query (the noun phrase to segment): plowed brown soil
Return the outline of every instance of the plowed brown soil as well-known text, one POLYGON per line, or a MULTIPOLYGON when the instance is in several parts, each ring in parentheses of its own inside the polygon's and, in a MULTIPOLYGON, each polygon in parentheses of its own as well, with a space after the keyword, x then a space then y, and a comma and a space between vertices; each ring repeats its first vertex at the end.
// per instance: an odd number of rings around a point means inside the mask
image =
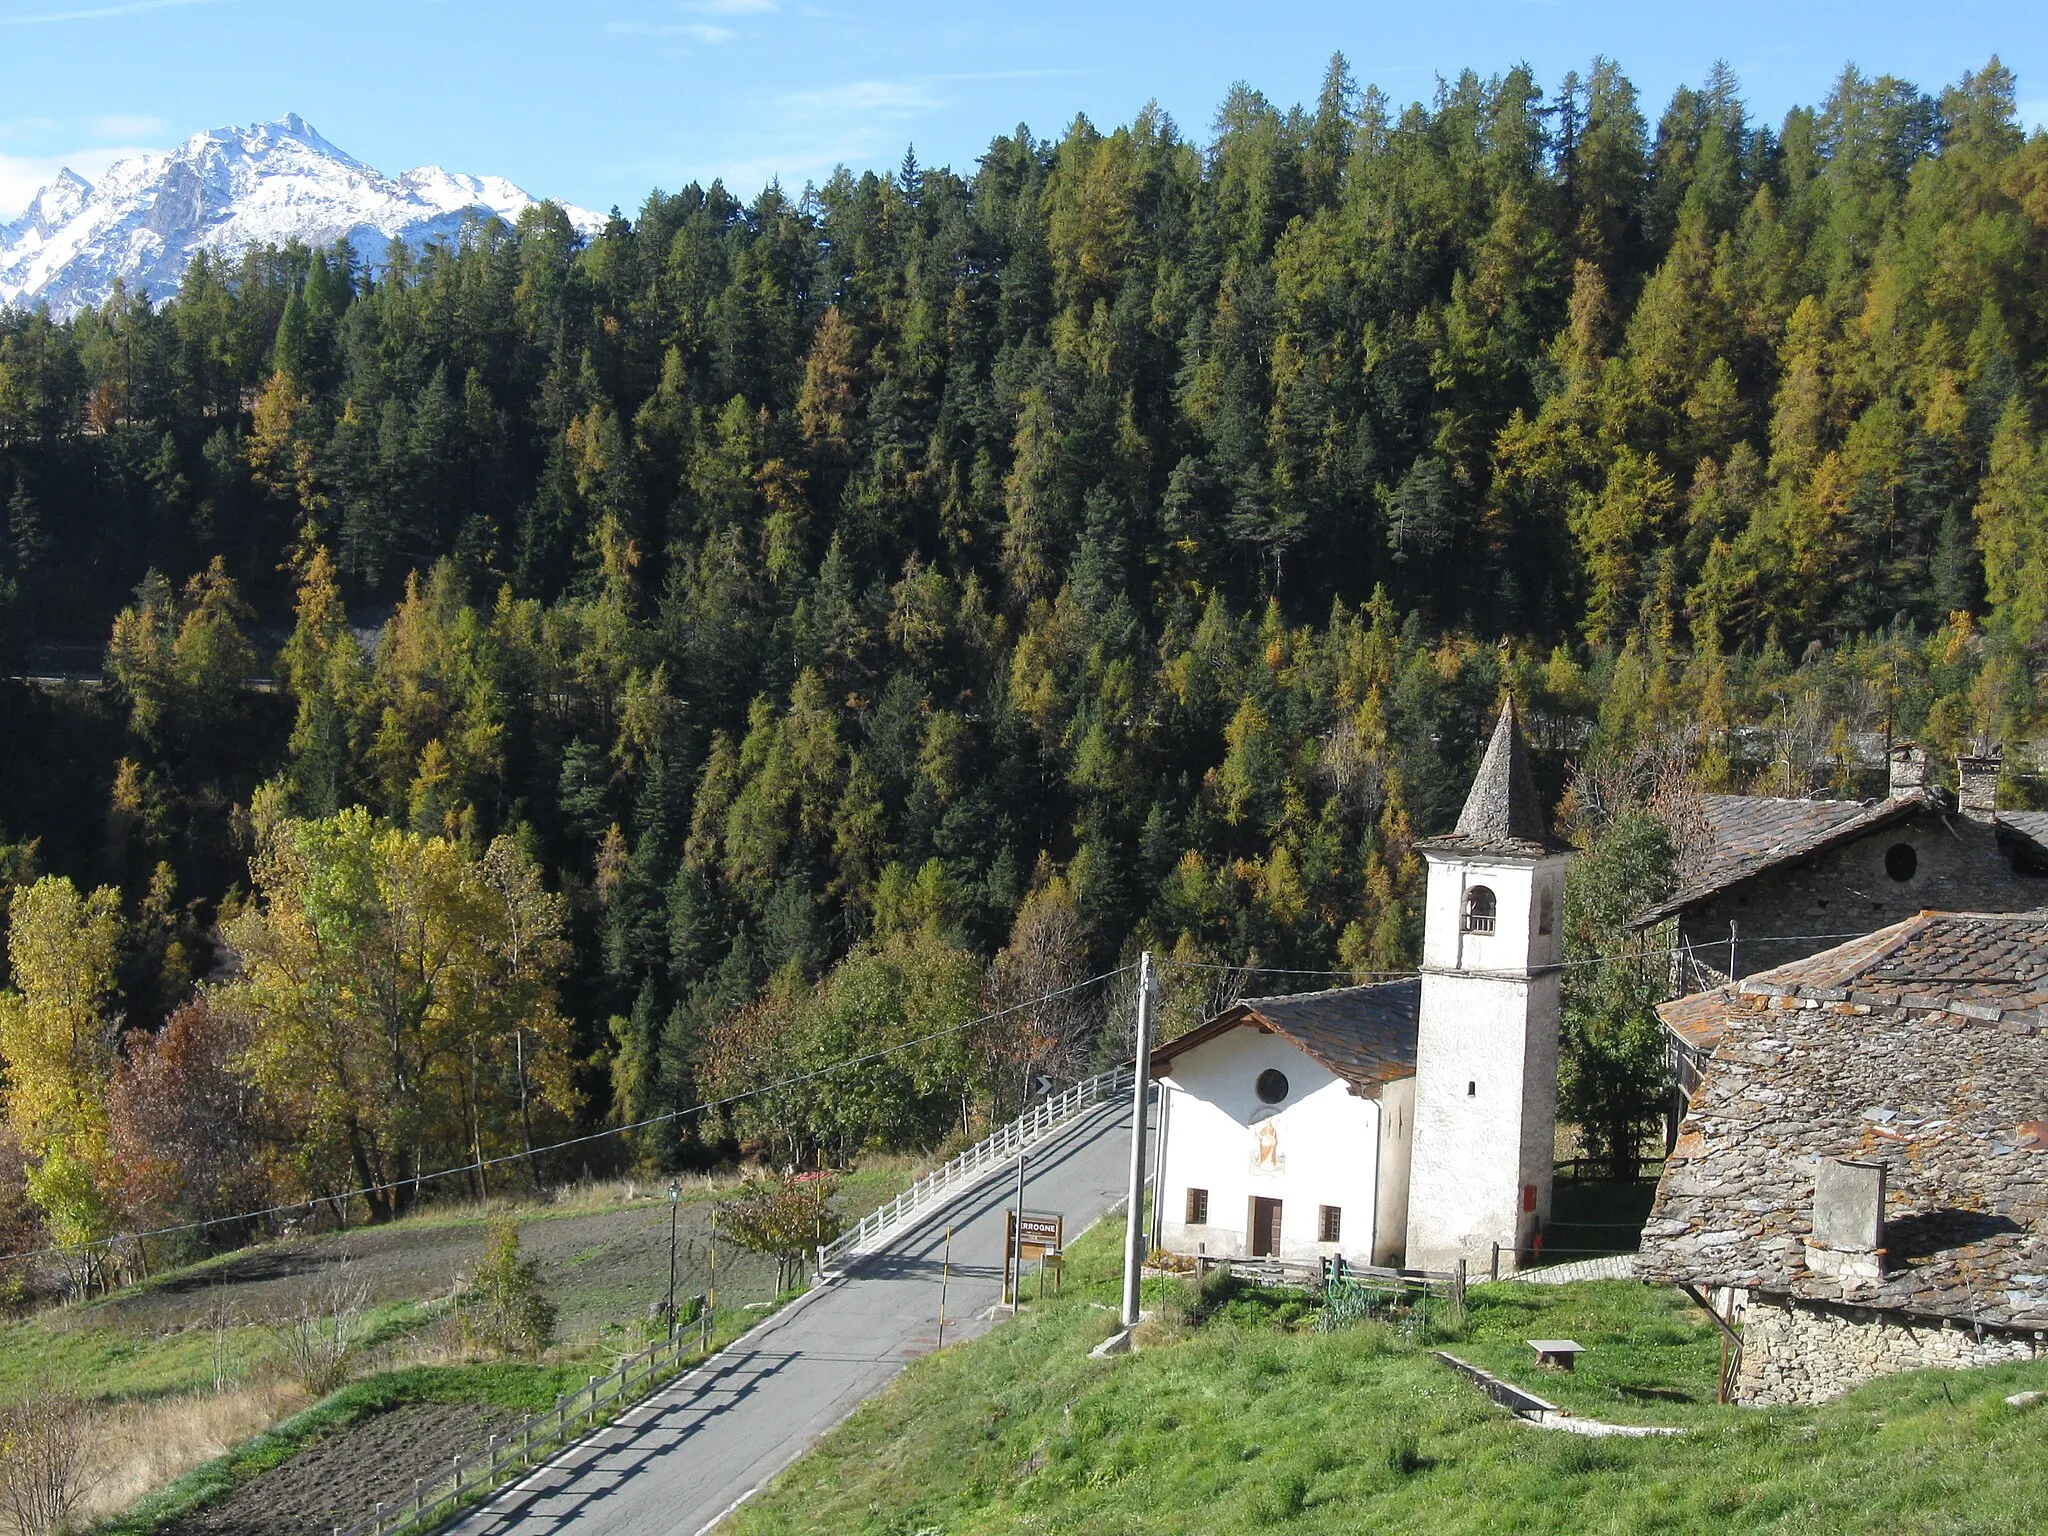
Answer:
POLYGON ((323 1536, 371 1515, 377 1502, 395 1505, 414 1496, 416 1479, 431 1482, 447 1470, 454 1457, 482 1450, 489 1435, 507 1433, 523 1416, 508 1410, 469 1404, 418 1403, 403 1406, 323 1436, 280 1467, 262 1475, 213 1508, 188 1517, 167 1528, 163 1536, 323 1536))

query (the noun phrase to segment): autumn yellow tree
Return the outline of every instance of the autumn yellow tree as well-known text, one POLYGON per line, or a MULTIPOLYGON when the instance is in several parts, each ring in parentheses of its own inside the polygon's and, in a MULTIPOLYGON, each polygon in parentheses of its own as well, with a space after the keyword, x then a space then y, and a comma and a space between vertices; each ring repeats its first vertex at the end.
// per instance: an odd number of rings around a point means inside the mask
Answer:
POLYGON ((10 904, 9 952, 14 988, 0 994, 0 1060, 5 1070, 5 1109, 9 1127, 29 1161, 28 1190, 57 1242, 74 1248, 108 1235, 115 1218, 107 1098, 114 1067, 118 1020, 112 1009, 120 928, 118 893, 104 886, 83 897, 66 877, 46 876, 16 892, 10 904))
MULTIPOLYGON (((363 1189, 373 1218, 387 1219, 413 1204, 421 1175, 513 1154, 530 1146, 536 1113, 567 1114, 576 1105, 567 1056, 569 1032, 552 990, 564 958, 561 907, 517 845, 503 838, 473 861, 454 842, 381 824, 359 807, 320 821, 287 821, 272 831, 252 867, 258 899, 227 925, 226 938, 241 959, 242 975, 217 998, 221 1006, 246 1010, 251 1026, 250 1071, 287 1134, 291 1174, 313 1194, 347 1179, 363 1189)), ((480 1193, 488 1186, 479 1168, 469 1175, 480 1193)))

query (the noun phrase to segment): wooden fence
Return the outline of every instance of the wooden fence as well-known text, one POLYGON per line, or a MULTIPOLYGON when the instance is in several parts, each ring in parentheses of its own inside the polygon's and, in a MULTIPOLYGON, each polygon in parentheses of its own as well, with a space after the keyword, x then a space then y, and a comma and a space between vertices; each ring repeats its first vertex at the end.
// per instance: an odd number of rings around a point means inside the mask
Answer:
POLYGON ((483 1450, 454 1458, 449 1471, 437 1479, 416 1481, 412 1497, 377 1505, 371 1515, 349 1526, 333 1526, 333 1536, 403 1536, 430 1531, 519 1472, 546 1460, 550 1455, 638 1401, 708 1353, 712 1321, 708 1313, 687 1334, 676 1332, 625 1358, 608 1374, 591 1377, 587 1385, 559 1398, 554 1408, 531 1416, 511 1432, 491 1436, 483 1450))

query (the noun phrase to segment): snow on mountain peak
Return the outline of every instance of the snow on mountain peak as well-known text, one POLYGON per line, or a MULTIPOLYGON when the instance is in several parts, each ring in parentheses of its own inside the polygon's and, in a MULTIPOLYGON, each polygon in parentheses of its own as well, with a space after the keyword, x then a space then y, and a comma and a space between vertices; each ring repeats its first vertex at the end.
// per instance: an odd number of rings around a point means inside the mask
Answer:
POLYGON ((68 167, 63 167, 54 180, 39 190, 19 219, 10 224, 0 224, 0 244, 32 234, 46 238, 51 231, 77 214, 93 191, 91 183, 68 167))
MULTIPOLYGON (((512 222, 536 200, 505 178, 472 176, 427 165, 390 178, 339 150, 295 112, 271 121, 195 133, 174 151, 143 153, 117 163, 94 185, 67 169, 42 189, 17 221, 0 225, 0 306, 46 304, 59 317, 103 303, 118 282, 160 300, 174 292, 190 259, 203 248, 233 257, 254 246, 300 241, 317 246, 347 238, 366 257, 377 260, 392 239, 416 246, 455 239, 469 220, 494 216, 512 222)), ((573 207, 565 211, 586 234, 603 227, 600 216, 573 207)))

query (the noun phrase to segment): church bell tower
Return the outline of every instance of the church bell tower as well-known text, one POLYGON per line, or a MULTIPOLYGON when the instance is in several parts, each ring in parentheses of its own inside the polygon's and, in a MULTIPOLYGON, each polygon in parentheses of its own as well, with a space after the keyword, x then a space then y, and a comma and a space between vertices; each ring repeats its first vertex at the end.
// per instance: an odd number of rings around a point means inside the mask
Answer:
POLYGON ((1428 869, 1406 1249, 1408 1266, 1447 1271, 1462 1257, 1474 1272, 1486 1271, 1497 1243, 1503 1274, 1529 1260, 1534 1238, 1549 1218, 1552 1187, 1562 952, 1560 922, 1567 848, 1552 837, 1537 799, 1513 700, 1507 699, 1454 832, 1418 843, 1428 869))

